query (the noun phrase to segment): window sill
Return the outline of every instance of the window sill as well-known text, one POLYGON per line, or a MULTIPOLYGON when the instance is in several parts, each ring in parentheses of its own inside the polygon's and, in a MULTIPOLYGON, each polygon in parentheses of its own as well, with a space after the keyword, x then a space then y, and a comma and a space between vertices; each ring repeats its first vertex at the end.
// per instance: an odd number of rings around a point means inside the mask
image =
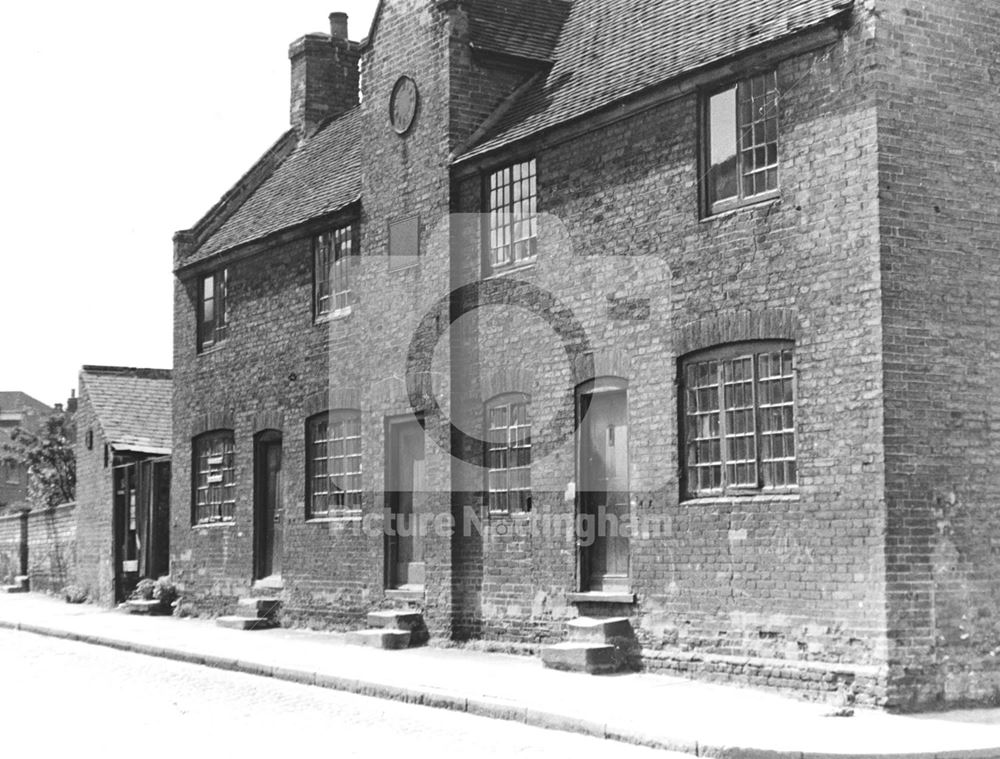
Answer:
POLYGON ((576 592, 567 594, 567 598, 570 603, 596 603, 619 604, 632 604, 636 603, 636 594, 630 592, 588 591, 586 592, 576 592))
POLYGON ((422 589, 386 589, 384 592, 386 599, 404 602, 421 602, 425 600, 425 591, 422 589))
POLYGON ((483 278, 485 280, 500 278, 514 275, 529 271, 536 267, 537 260, 537 256, 529 260, 515 265, 508 266, 486 273, 483 278))
POLYGON ((398 256, 401 258, 413 259, 412 263, 401 264, 394 266, 390 263, 387 267, 387 271, 390 275, 394 274, 419 270, 420 266, 420 255, 416 256, 398 256))
POLYGON ((363 519, 361 513, 336 516, 330 516, 309 518, 305 520, 305 524, 319 524, 342 523, 360 522, 363 519))
POLYGON ((220 342, 206 349, 202 350, 198 350, 196 353, 198 357, 209 356, 221 352, 225 346, 225 342, 220 342))
POLYGON ((314 320, 314 324, 318 326, 329 323, 330 322, 342 320, 349 318, 353 312, 352 306, 349 306, 317 316, 314 320))
POLYGON ((780 204, 781 200, 780 191, 776 190, 771 192, 765 193, 751 197, 741 201, 734 201, 731 205, 727 205, 700 218, 699 222, 703 223, 715 221, 730 217, 742 211, 750 210, 770 205, 780 204))
POLYGON ((783 490, 750 492, 723 494, 715 494, 700 496, 692 496, 682 497, 680 505, 710 504, 761 501, 797 501, 801 498, 798 490, 781 489, 783 490))
POLYGON ((486 513, 490 520, 499 519, 518 519, 525 520, 529 519, 531 515, 531 511, 517 511, 491 510, 486 513))
POLYGON ((235 520, 227 520, 229 521, 224 521, 201 523, 192 525, 192 529, 197 530, 228 528, 235 526, 235 520))

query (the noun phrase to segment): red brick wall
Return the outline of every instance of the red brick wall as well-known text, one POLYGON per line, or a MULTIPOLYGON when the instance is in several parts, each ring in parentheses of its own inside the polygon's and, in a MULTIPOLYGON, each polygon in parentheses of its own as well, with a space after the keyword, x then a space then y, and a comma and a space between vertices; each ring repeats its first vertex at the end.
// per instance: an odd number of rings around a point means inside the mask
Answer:
MULTIPOLYGON (((487 310, 479 316, 480 342, 458 362, 480 367, 472 390, 506 366, 530 371, 534 414, 561 413, 562 434, 571 430, 573 383, 592 374, 614 374, 629 380, 631 483, 638 516, 659 519, 669 530, 665 538, 639 536, 631 544, 632 590, 639 596, 637 605, 573 605, 566 594, 577 589, 573 535, 513 538, 520 517, 494 517, 483 546, 481 626, 486 636, 533 640, 562 637, 562 621, 579 613, 630 615, 654 666, 680 670, 684 652, 820 663, 857 672, 871 701, 885 697, 877 672, 885 657, 881 411, 876 126, 874 103, 848 72, 857 63, 856 30, 843 43, 781 64, 781 199, 775 203, 701 221, 697 216, 697 99, 691 95, 538 153, 539 207, 545 214, 537 266, 516 276, 555 294, 586 328, 596 368, 574 379, 559 341, 542 318, 487 310), (798 373, 797 417, 799 489, 793 496, 679 500, 676 396, 677 358, 691 350, 738 339, 794 338, 798 373), (648 304, 649 318, 631 318, 614 306, 627 298, 648 304)), ((576 474, 571 444, 531 468, 536 512, 573 517, 574 503, 563 496, 576 474)), ((460 181, 461 211, 479 211, 479 178, 460 181)), ((478 248, 469 246, 467 271, 477 267, 478 248)), ((816 685, 802 664, 802 688, 816 685)), ((481 415, 482 394, 466 410, 481 415)), ((546 444, 535 428, 533 444, 546 444)))
MULTIPOLYGON (((889 0, 856 12, 844 40, 780 64, 781 193, 779 201, 708 219, 698 219, 697 99, 690 94, 571 140, 549 139, 537 154, 543 227, 538 265, 521 275, 565 304, 586 331, 589 352, 572 365, 544 319, 483 309, 455 324, 447 340, 410 343, 419 319, 448 320, 448 289, 479 278, 479 236, 447 212, 480 212, 480 178, 448 175, 448 152, 518 79, 513 71, 487 70, 462 47, 460 11, 439 12, 419 0, 386 3, 372 46, 364 52, 362 257, 350 316, 316 326, 311 315, 311 252, 307 238, 230 267, 230 338, 211 354, 195 356, 194 272, 182 275, 175 294, 175 456, 172 494, 172 568, 186 595, 207 610, 221 610, 249 589, 252 574, 253 436, 280 424, 285 443, 285 599, 289 620, 320 625, 347 625, 383 602, 383 538, 353 522, 305 521, 305 418, 314 411, 355 398, 363 414, 364 512, 378 520, 383 505, 385 417, 408 412, 406 358, 433 355, 436 398, 467 432, 481 432, 483 393, 515 367, 556 437, 571 429, 573 384, 592 375, 611 374, 628 380, 632 486, 636 513, 665 525, 666 536, 634 536, 630 556, 636 605, 573 605, 578 556, 571 534, 516 536, 521 516, 486 519, 486 533, 430 541, 426 608, 433 633, 538 641, 561 638, 563 621, 579 613, 627 614, 638 630, 650 667, 819 691, 852 682, 868 701, 916 707, 993 698, 1000 680, 991 658, 998 645, 994 496, 997 489, 992 418, 998 345, 992 330, 997 304, 997 143, 991 121, 999 77, 996 9, 984 0, 939 5, 889 0), (795 495, 680 500, 676 362, 687 352, 721 343, 764 338, 794 339, 798 375, 796 417, 799 487, 795 495), (226 413, 236 433, 238 483, 236 524, 192 529, 190 451, 199 418, 226 413), (420 216, 420 265, 391 272, 385 259, 389 221, 420 216), (402 74, 415 78, 422 99, 414 129, 403 139, 388 128, 388 96, 402 74)), ((482 508, 482 471, 450 460, 428 441, 429 486, 438 513, 482 508)), ((572 517, 575 504, 563 495, 576 476, 572 444, 532 467, 535 514, 572 517)), ((429 420, 430 438, 452 444, 439 420, 429 420)))
POLYGON ((22 571, 21 562, 22 552, 27 558, 27 567, 31 590, 42 592, 58 592, 72 580, 75 566, 76 508, 74 502, 55 507, 37 510, 24 514, 13 514, 0 517, 0 582, 9 582, 22 571))
POLYGON ((69 503, 51 508, 32 511, 28 518, 28 566, 31 590, 58 593, 73 580, 76 561, 77 506, 69 503))
POLYGON ((22 513, 0 515, 0 582, 12 582, 14 577, 20 574, 22 570, 23 537, 26 531, 23 523, 25 519, 22 513))
MULTIPOLYGON (((422 2, 388 3, 381 17, 374 46, 363 56, 365 198, 361 221, 361 261, 355 273, 351 314, 314 325, 312 310, 312 251, 308 237, 230 266, 229 337, 218 349, 198 357, 195 352, 195 279, 183 275, 177 285, 175 303, 175 454, 172 481, 172 572, 186 597, 205 611, 222 611, 250 589, 253 571, 253 438, 264 423, 282 430, 285 519, 283 570, 284 615, 289 621, 320 626, 355 626, 369 608, 384 603, 383 539, 381 531, 385 460, 383 450, 386 418, 411 412, 405 385, 406 357, 417 322, 448 290, 447 67, 445 18, 422 2), (363 455, 366 528, 357 520, 305 520, 305 421, 312 412, 358 405, 363 415, 363 455), (198 418, 219 411, 231 416, 236 439, 237 499, 235 524, 209 527, 191 527, 191 438, 198 418), (420 217, 421 259, 404 270, 388 271, 387 222, 416 214, 420 217), (392 86, 403 73, 416 80, 421 100, 416 122, 404 139, 387 124, 392 86)), ((450 539, 445 535, 428 540, 426 609, 429 625, 441 635, 450 632, 450 539)), ((432 508, 446 515, 450 509, 448 457, 429 440, 426 453, 432 508)), ((448 398, 447 376, 437 388, 438 397, 448 398)), ((447 362, 446 342, 434 355, 447 362)), ((431 422, 431 434, 440 437, 442 431, 431 422)))
POLYGON ((997 550, 1000 521, 996 507, 1000 492, 997 377, 1000 373, 1000 250, 1000 182, 996 179, 1000 156, 996 117, 1000 90, 1000 7, 988 0, 949 0, 939 3, 888 0, 879 3, 879 194, 884 312, 886 491, 888 505, 887 566, 892 703, 906 709, 974 701, 995 703, 1000 689, 1000 667, 994 654, 1000 645, 1000 561, 997 550))

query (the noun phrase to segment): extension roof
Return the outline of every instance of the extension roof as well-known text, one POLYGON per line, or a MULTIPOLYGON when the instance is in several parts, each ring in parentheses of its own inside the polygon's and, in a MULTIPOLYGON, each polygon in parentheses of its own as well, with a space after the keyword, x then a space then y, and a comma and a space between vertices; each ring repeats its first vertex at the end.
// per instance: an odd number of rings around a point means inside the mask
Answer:
POLYGON ((84 366, 81 372, 81 394, 85 388, 104 436, 114 449, 157 454, 169 454, 172 446, 172 383, 170 370, 121 367, 84 366))
POLYGON ((506 105, 506 111, 488 135, 463 158, 488 152, 640 93, 644 90, 834 19, 851 7, 852 0, 574 0, 552 55, 555 61, 544 80, 506 105))

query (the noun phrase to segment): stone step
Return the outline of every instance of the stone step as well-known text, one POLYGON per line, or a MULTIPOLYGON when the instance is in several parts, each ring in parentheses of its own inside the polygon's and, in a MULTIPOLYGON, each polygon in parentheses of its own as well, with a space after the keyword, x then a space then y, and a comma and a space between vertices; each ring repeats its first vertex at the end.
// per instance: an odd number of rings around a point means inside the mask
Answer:
POLYGON ((280 599, 263 597, 246 597, 238 599, 236 611, 234 615, 254 619, 273 618, 277 613, 281 605, 280 599))
POLYGON ((367 626, 371 629, 400 630, 410 633, 409 646, 415 646, 422 645, 428 641, 429 635, 421 612, 410 609, 392 609, 370 612, 366 617, 367 626))
POLYGON ((602 618, 580 617, 567 622, 568 641, 576 642, 609 643, 626 639, 630 640, 635 638, 635 634, 629 619, 624 617, 602 618))
POLYGON ((258 618, 232 615, 220 617, 216 619, 217 625, 230 629, 245 630, 261 630, 270 629, 278 626, 274 620, 267 618, 258 618))
POLYGON ((585 672, 589 674, 603 674, 616 672, 619 668, 614 645, 596 644, 570 641, 544 647, 541 651, 542 662, 545 666, 553 669, 576 672, 585 672))
POLYGON ((349 632, 346 637, 346 643, 353 645, 361 645, 390 650, 404 649, 409 647, 411 640, 411 633, 403 630, 383 629, 369 629, 349 632))
POLYGON ((367 618, 368 627, 374 629, 388 629, 403 630, 411 632, 424 626, 422 613, 411 610, 381 610, 368 613, 367 618))

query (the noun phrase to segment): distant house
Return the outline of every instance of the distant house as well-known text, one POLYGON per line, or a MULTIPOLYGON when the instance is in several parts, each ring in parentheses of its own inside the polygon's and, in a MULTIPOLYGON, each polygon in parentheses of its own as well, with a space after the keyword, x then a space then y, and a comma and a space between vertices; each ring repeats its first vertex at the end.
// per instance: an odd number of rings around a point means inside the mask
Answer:
MULTIPOLYGON (((32 433, 40 432, 45 422, 56 410, 21 391, 0 391, 0 447, 11 442, 11 433, 16 429, 21 428, 32 433)), ((23 466, 0 460, 0 512, 21 506, 27 506, 28 484, 27 473, 23 466)))
POLYGON ((140 579, 168 574, 169 527, 168 514, 172 424, 171 419, 172 380, 170 370, 120 367, 84 366, 80 374, 75 449, 77 468, 77 582, 88 589, 92 600, 107 604, 123 600, 140 579))

